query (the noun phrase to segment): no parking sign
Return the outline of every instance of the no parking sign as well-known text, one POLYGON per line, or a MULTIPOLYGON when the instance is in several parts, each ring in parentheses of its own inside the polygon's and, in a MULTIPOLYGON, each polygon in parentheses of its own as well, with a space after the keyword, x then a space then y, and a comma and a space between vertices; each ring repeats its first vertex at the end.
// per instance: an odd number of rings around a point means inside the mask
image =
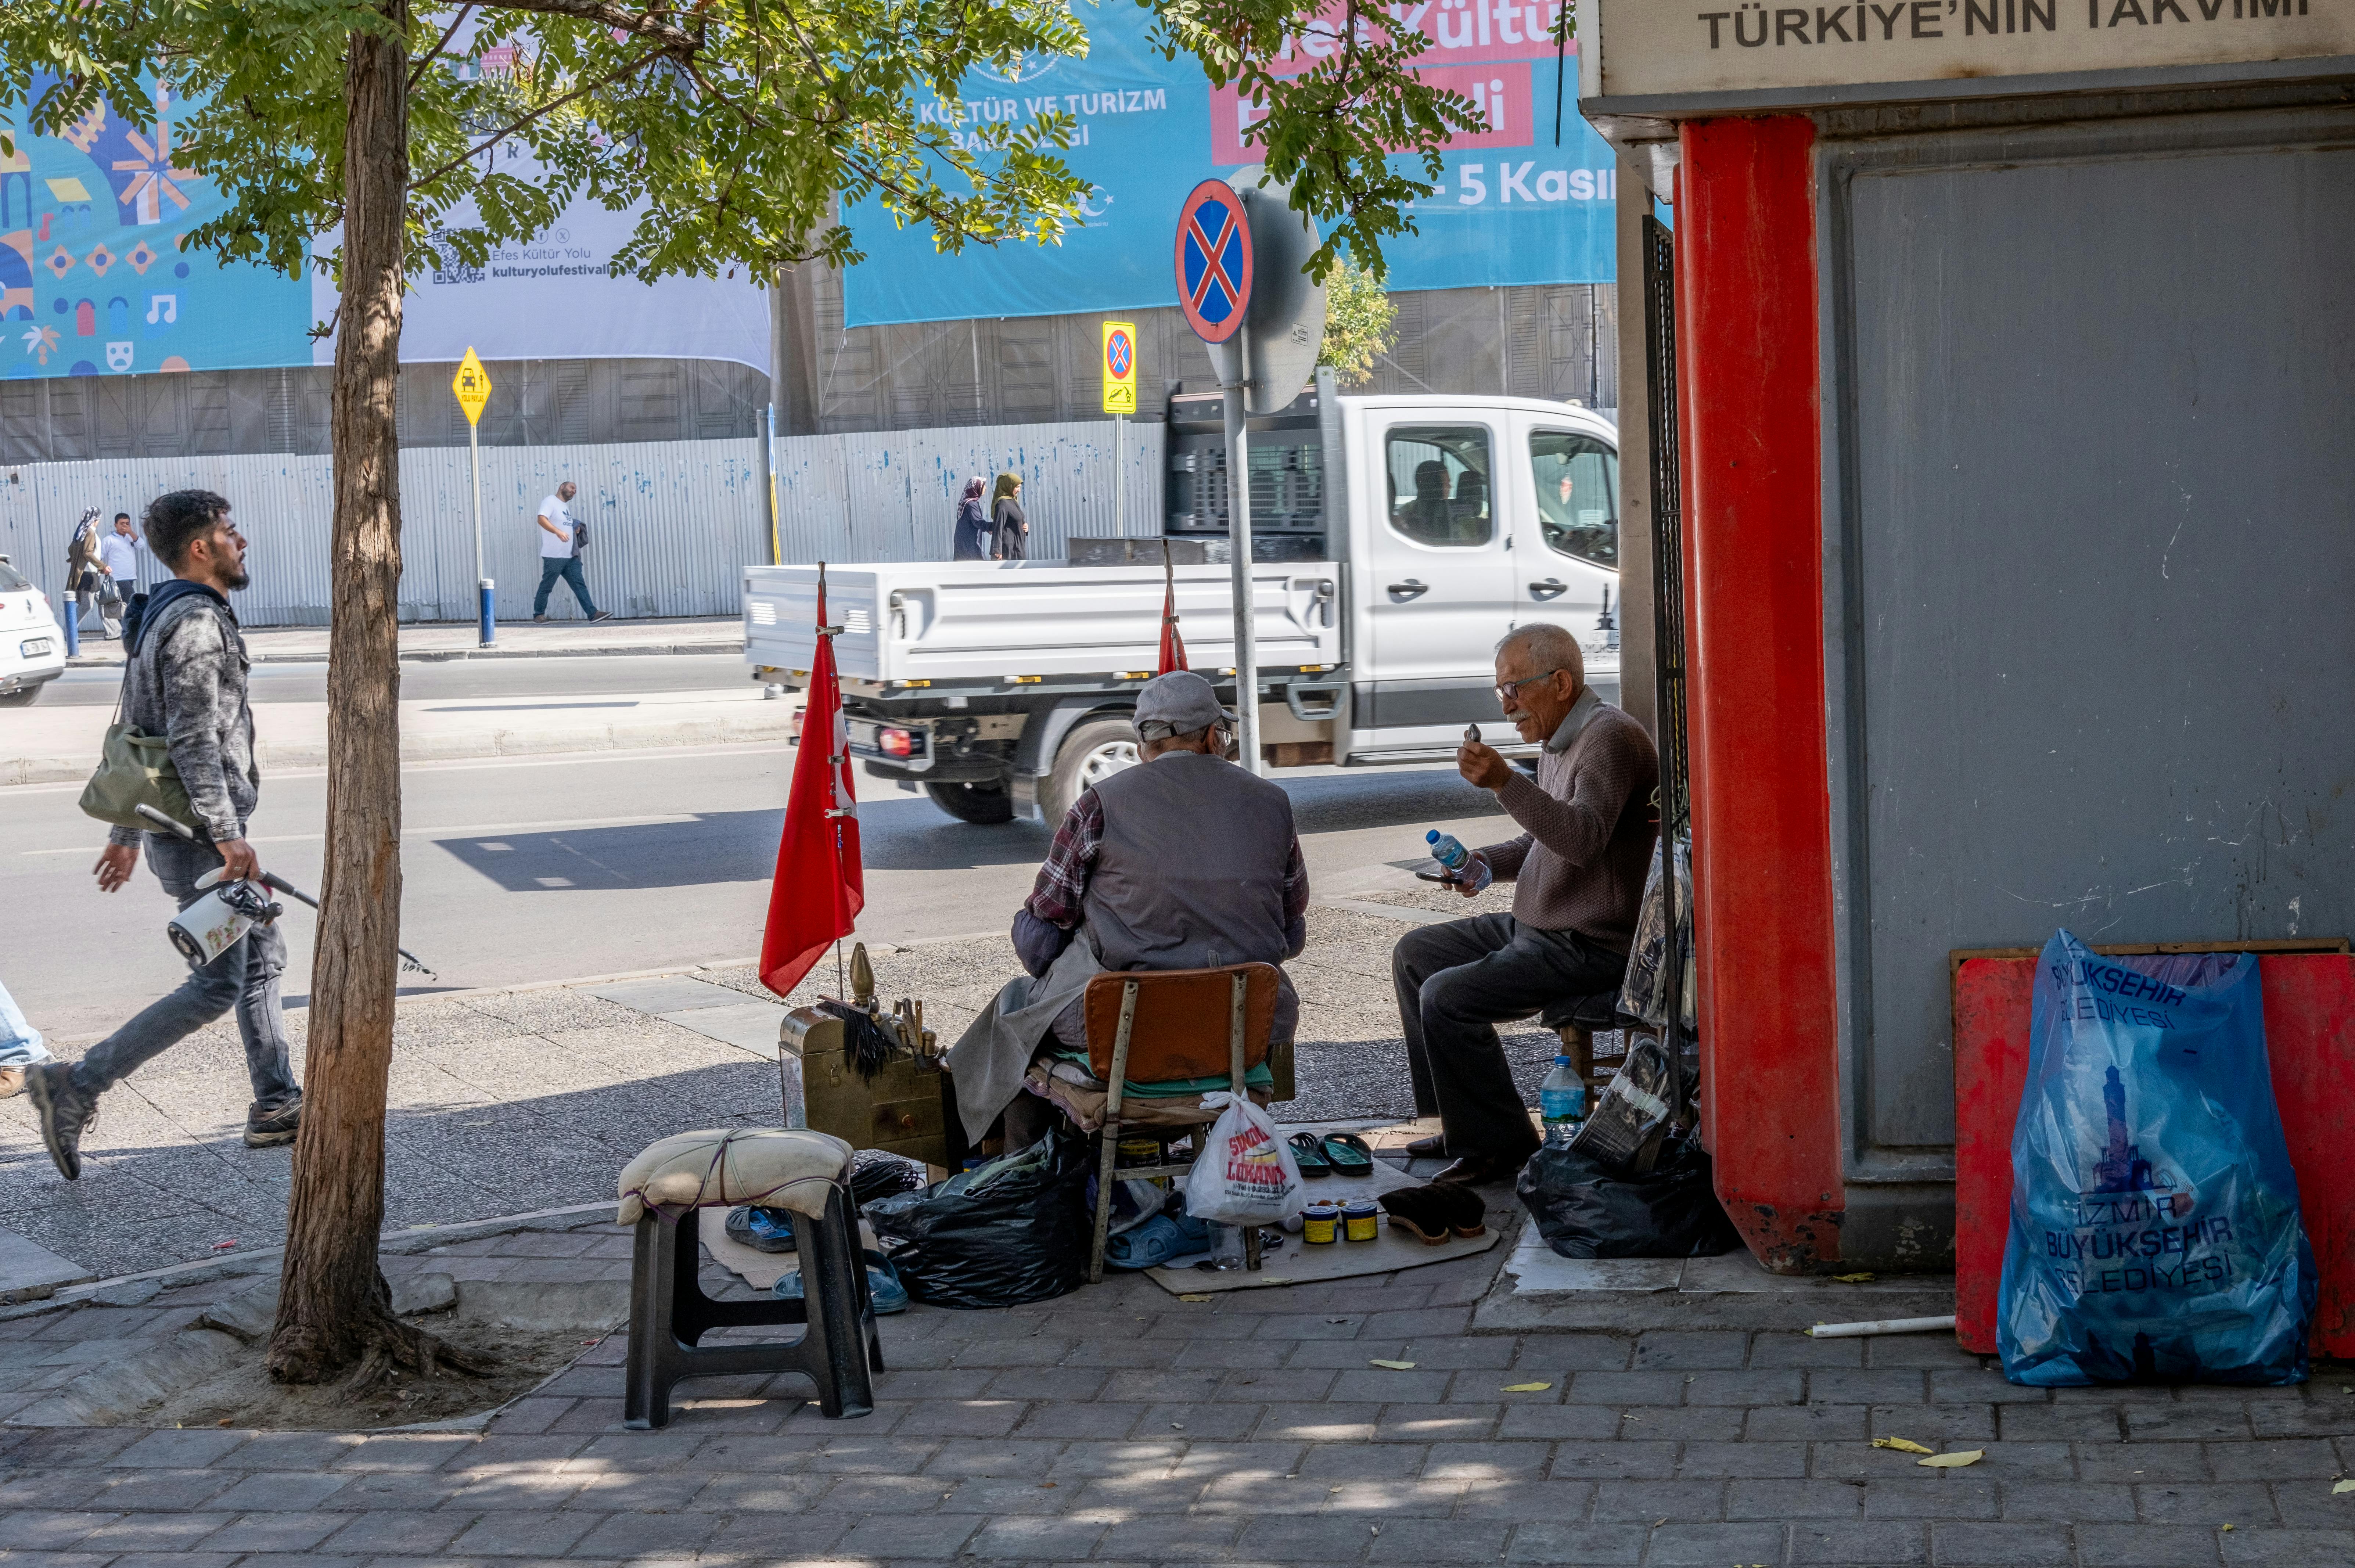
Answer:
POLYGON ((1137 371, 1136 334, 1134 323, 1108 321, 1102 324, 1102 411, 1113 415, 1135 415, 1137 406, 1137 371))
POLYGON ((1180 307, 1192 328, 1206 343, 1225 343, 1235 336, 1244 325, 1252 286, 1253 253, 1250 225, 1241 195, 1223 179, 1205 179, 1190 191, 1180 208, 1176 241, 1175 264, 1180 307))

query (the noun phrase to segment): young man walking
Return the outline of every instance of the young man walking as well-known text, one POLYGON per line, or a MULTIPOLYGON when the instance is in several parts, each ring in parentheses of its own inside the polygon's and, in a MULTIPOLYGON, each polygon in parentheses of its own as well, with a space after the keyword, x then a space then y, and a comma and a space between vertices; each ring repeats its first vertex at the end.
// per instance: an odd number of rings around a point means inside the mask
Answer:
POLYGON ((101 618, 108 636, 120 636, 125 608, 137 592, 138 560, 133 527, 128 513, 117 513, 111 531, 99 540, 99 557, 106 580, 101 585, 101 618))
MULTIPOLYGON (((143 837, 148 865, 182 909, 197 901, 198 877, 217 868, 234 879, 259 876, 258 858, 245 833, 259 795, 244 644, 225 595, 247 585, 246 542, 229 520, 229 504, 217 494, 193 490, 163 495, 146 511, 145 530, 151 551, 175 575, 157 588, 126 637, 125 714, 143 733, 166 736, 168 753, 188 797, 201 843, 116 827, 94 869, 101 891, 113 892, 132 879, 143 837)), ((73 1063, 46 1062, 28 1068, 26 1081, 49 1154, 68 1181, 80 1172, 80 1144, 105 1092, 143 1064, 235 1008, 253 1096, 243 1136, 248 1147, 291 1144, 298 1130, 303 1094, 292 1077, 280 987, 287 947, 275 923, 257 926, 73 1063)))
POLYGON ((576 485, 567 479, 541 502, 536 524, 542 533, 538 540, 543 571, 532 608, 534 623, 545 623, 551 591, 559 578, 567 583, 586 618, 593 623, 612 618, 612 613, 597 611, 585 586, 581 560, 585 539, 581 527, 571 518, 568 505, 576 494, 576 485))

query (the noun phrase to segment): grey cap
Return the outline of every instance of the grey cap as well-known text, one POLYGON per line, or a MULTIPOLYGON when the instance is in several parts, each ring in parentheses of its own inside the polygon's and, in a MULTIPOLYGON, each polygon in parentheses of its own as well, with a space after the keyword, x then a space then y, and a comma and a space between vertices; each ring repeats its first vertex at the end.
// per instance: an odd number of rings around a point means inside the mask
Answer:
POLYGON ((1141 731, 1147 725, 1163 726, 1169 734, 1190 734, 1222 720, 1232 723, 1234 715, 1221 707, 1209 680, 1191 671, 1175 671, 1156 677, 1139 690, 1135 720, 1141 731))

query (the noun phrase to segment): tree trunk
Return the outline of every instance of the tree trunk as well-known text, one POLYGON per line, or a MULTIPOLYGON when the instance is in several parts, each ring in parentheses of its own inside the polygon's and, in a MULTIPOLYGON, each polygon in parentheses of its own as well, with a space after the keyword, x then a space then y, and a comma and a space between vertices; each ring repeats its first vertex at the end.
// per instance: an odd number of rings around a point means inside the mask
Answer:
MULTIPOLYGON (((431 1372, 439 1347, 393 1318, 378 1254, 385 1197, 383 1144, 396 988, 398 929, 402 891, 398 720, 397 593, 400 571, 396 408, 403 283, 403 220, 409 165, 405 80, 409 61, 400 37, 355 31, 348 39, 342 296, 333 387, 332 438, 336 513, 333 534, 325 869, 314 959, 304 1115, 294 1153, 283 1283, 268 1368, 281 1382, 319 1383, 356 1367, 395 1363, 431 1372)), ((408 0, 379 0, 383 14, 405 27, 408 0)))

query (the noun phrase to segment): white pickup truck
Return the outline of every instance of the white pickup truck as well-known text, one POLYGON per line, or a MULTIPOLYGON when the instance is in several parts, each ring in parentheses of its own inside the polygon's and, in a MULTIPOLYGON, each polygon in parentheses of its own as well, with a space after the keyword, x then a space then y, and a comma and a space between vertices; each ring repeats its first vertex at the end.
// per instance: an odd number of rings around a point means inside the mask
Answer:
MULTIPOLYGON (((1618 688, 1616 431, 1608 421, 1581 407, 1529 399, 1457 396, 1337 397, 1312 392, 1250 441, 1254 535, 1269 548, 1312 559, 1257 560, 1252 571, 1263 756, 1268 767, 1416 762, 1450 756, 1468 721, 1502 728, 1493 682, 1493 645, 1509 628, 1544 620, 1581 638, 1590 682, 1611 699, 1618 688)), ((852 750, 876 773, 919 783, 943 808, 968 822, 998 822, 1038 809, 1052 824, 1092 779, 1135 762, 1134 695, 1156 666, 1165 580, 1157 546, 1138 540, 1135 561, 1092 566, 1048 560, 828 565, 826 575, 852 750)), ((763 678, 801 685, 813 659, 816 567, 747 567, 742 579, 748 659, 763 678)), ((1167 513, 1173 539, 1223 529, 1223 460, 1200 424, 1181 425, 1174 399, 1167 513)), ((1231 568, 1193 563, 1176 568, 1180 627, 1191 667, 1233 681, 1231 568)))

